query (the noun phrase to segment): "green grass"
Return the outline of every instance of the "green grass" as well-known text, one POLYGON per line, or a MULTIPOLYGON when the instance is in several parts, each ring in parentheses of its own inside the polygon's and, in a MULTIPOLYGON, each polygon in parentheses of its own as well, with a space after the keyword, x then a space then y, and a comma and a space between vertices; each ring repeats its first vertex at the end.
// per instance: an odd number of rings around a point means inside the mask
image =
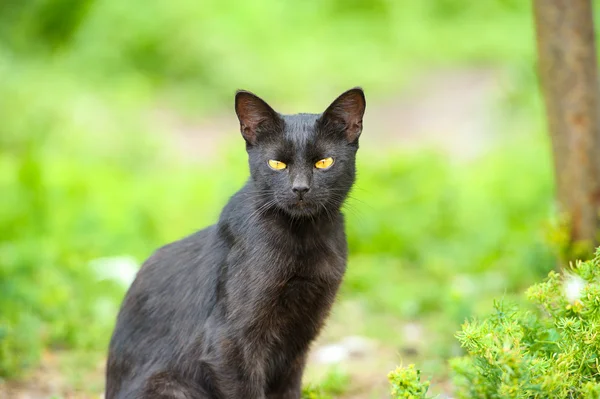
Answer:
POLYGON ((303 388, 302 397, 305 399, 330 399, 346 392, 350 384, 350 376, 345 372, 337 368, 332 368, 326 376, 317 384, 308 384, 303 388))

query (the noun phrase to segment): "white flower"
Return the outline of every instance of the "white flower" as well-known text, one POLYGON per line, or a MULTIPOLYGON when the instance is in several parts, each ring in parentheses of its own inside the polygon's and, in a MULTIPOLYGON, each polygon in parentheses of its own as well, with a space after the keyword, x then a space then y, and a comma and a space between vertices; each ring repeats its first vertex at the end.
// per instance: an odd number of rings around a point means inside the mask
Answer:
POLYGON ((586 283, 582 278, 576 275, 571 274, 566 276, 563 285, 564 294, 566 298, 569 303, 573 304, 579 300, 586 283))

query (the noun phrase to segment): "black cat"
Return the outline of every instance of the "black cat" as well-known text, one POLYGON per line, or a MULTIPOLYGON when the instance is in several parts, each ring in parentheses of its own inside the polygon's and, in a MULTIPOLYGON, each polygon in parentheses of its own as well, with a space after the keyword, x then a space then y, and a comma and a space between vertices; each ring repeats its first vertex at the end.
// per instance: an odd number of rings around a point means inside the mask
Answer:
POLYGON ((346 268, 347 248, 341 207, 355 180, 355 158, 366 103, 363 91, 357 87, 340 95, 323 114, 280 115, 253 93, 239 91, 235 99, 235 107, 248 153, 251 176, 246 185, 229 200, 216 224, 158 250, 144 264, 124 299, 111 342, 107 366, 106 398, 156 398, 267 399, 300 398, 302 375, 310 343, 317 335, 333 303, 346 268))

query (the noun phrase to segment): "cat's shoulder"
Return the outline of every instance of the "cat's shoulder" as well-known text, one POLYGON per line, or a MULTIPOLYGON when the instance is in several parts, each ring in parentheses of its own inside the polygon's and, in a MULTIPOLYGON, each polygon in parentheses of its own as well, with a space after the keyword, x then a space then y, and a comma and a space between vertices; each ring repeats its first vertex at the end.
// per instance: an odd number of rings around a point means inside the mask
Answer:
POLYGON ((137 275, 134 283, 132 287, 134 291, 139 290, 143 291, 159 289, 169 281, 174 281, 179 278, 183 274, 188 274, 197 269, 199 260, 203 258, 202 254, 211 253, 210 248, 215 229, 214 225, 201 230, 181 239, 165 245, 155 250, 143 263, 137 275))

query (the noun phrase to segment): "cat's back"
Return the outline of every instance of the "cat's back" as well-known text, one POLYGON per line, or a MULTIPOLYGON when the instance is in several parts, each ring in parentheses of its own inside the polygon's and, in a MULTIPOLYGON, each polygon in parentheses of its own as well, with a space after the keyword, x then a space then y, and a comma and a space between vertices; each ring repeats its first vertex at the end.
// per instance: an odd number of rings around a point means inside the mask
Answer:
POLYGON ((172 315, 180 310, 181 301, 189 305, 191 301, 204 293, 208 293, 212 285, 210 279, 214 276, 223 252, 216 237, 217 227, 213 225, 182 239, 166 245, 155 251, 149 259, 144 262, 123 303, 123 310, 144 310, 137 308, 143 303, 152 308, 152 316, 156 317, 156 311, 162 309, 172 315), (189 291, 193 286, 193 292, 189 291))

